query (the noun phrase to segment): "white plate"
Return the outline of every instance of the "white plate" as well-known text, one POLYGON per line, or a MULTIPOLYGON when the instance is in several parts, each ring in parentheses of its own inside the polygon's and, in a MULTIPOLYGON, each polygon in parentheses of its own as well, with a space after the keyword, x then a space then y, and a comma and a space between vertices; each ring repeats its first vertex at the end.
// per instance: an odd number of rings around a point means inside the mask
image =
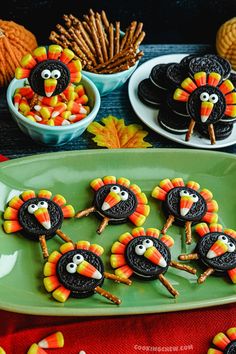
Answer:
POLYGON ((190 141, 186 142, 185 139, 185 134, 181 134, 177 135, 166 131, 160 126, 157 120, 158 109, 154 109, 149 107, 142 103, 138 97, 137 90, 139 82, 146 78, 148 78, 152 68, 156 65, 161 63, 180 62, 181 59, 188 54, 171 54, 157 57, 147 61, 140 65, 132 75, 129 81, 128 90, 129 99, 132 106, 135 112, 142 122, 146 124, 149 128, 163 136, 171 140, 184 145, 189 146, 200 148, 209 149, 216 149, 226 147, 232 145, 236 143, 236 124, 234 124, 233 130, 230 136, 226 139, 217 141, 215 145, 211 145, 210 140, 200 136, 197 132, 194 131, 190 141))

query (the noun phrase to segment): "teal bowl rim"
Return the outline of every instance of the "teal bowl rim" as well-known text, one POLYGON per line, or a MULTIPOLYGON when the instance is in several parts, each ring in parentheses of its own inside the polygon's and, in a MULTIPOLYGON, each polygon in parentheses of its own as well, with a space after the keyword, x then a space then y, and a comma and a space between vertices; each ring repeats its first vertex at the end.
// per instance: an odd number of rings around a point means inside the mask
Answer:
POLYGON ((81 82, 85 82, 86 84, 90 85, 94 93, 95 97, 94 101, 94 105, 91 111, 88 115, 87 117, 80 121, 69 125, 61 126, 52 126, 40 124, 36 122, 34 122, 28 119, 17 110, 14 105, 12 99, 13 92, 12 91, 12 86, 17 82, 22 81, 22 83, 25 79, 20 80, 13 78, 7 88, 7 102, 10 108, 17 117, 23 122, 34 128, 38 128, 38 130, 47 131, 61 132, 71 130, 88 125, 91 120, 95 119, 96 116, 99 110, 101 103, 101 99, 100 94, 97 88, 93 82, 88 78, 84 76, 82 76, 81 82))

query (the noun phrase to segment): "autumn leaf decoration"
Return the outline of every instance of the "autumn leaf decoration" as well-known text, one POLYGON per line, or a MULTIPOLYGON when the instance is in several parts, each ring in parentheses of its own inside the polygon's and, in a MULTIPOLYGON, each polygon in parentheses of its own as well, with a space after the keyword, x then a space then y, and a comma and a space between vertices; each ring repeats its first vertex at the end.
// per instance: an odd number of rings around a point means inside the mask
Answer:
POLYGON ((125 148, 145 148, 153 146, 149 143, 143 140, 147 135, 149 133, 143 130, 142 126, 135 124, 131 124, 126 126, 123 119, 119 119, 111 115, 101 119, 101 121, 104 125, 97 122, 93 122, 88 126, 87 131, 95 135, 96 136, 92 139, 99 146, 107 147, 108 149, 125 148))

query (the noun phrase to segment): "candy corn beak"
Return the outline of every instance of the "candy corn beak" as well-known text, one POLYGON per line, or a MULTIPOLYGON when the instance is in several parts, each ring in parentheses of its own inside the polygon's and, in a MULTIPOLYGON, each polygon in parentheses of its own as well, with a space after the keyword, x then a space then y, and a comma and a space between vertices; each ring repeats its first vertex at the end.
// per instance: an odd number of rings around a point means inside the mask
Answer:
POLYGON ((53 94, 56 88, 57 84, 57 80, 56 79, 48 78, 50 79, 45 79, 44 82, 44 87, 45 93, 47 97, 51 97, 53 94))
POLYGON ((117 204, 121 201, 121 197, 116 193, 112 191, 106 196, 106 197, 102 205, 101 209, 104 211, 105 211, 111 208, 117 204))
POLYGON ((88 262, 84 260, 84 261, 80 263, 77 267, 77 273, 78 273, 86 277, 100 280, 102 277, 102 275, 93 265, 88 262))
POLYGON ((227 252, 228 251, 228 247, 226 243, 222 242, 221 240, 217 240, 211 247, 208 252, 207 254, 207 258, 210 259, 214 258, 223 254, 227 252))
POLYGON ((180 212, 181 216, 186 216, 189 211, 191 208, 194 202, 192 197, 190 196, 182 196, 180 199, 180 212))
POLYGON ((50 216, 47 208, 38 208, 34 213, 34 215, 39 223, 46 229, 48 230, 52 227, 51 226, 50 216))
POLYGON ((212 102, 204 101, 201 104, 201 119, 202 123, 205 123, 209 117, 212 111, 214 104, 212 102))
POLYGON ((159 251, 154 246, 149 248, 145 251, 144 256, 145 257, 152 262, 152 263, 164 268, 168 265, 167 264, 165 260, 159 251))

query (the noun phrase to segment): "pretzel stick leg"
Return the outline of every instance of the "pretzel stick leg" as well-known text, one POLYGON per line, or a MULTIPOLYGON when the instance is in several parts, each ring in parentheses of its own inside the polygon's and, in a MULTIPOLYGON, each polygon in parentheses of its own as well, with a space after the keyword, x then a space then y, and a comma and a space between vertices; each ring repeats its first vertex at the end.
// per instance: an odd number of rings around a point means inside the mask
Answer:
POLYGON ((202 273, 198 279, 198 283, 201 284, 206 280, 206 278, 210 276, 214 271, 214 269, 212 268, 208 268, 203 274, 202 273))
POLYGON ((191 119, 188 129, 188 132, 186 134, 185 141, 189 141, 193 132, 193 130, 195 126, 196 123, 194 119, 191 119))
POLYGON ((173 215, 169 215, 169 216, 166 222, 161 231, 162 234, 165 234, 170 226, 171 226, 174 221, 174 219, 175 219, 173 215))
POLYGON ((192 240, 192 235, 191 226, 192 222, 190 221, 186 221, 185 225, 186 239, 186 244, 191 244, 192 240))
POLYGON ((197 270, 194 268, 184 264, 181 264, 175 261, 171 261, 170 264, 171 267, 181 270, 185 271, 192 274, 196 274, 197 270))
POLYGON ((118 305, 122 304, 121 303, 121 300, 117 297, 105 290, 98 286, 94 289, 95 291, 95 292, 108 299, 118 305))
POLYGON ((161 282, 171 294, 175 297, 179 295, 179 293, 172 285, 164 276, 163 274, 159 274, 159 276, 158 277, 161 282))
POLYGON ((95 211, 95 207, 91 207, 86 209, 85 209, 79 212, 75 215, 76 218, 80 218, 84 216, 87 216, 91 213, 95 211))
POLYGON ((47 249, 46 239, 45 235, 40 235, 39 238, 40 245, 42 250, 43 258, 46 259, 49 257, 48 248, 47 249))
POLYGON ((216 142, 215 133, 213 124, 209 124, 208 128, 208 132, 210 137, 211 145, 214 145, 216 142))
POLYGON ((104 231, 105 228, 108 224, 110 219, 108 217, 104 217, 103 220, 100 225, 98 229, 97 228, 97 233, 100 234, 104 231))
POLYGON ((199 259, 199 257, 197 253, 193 253, 191 254, 185 254, 179 255, 178 259, 181 260, 185 261, 186 260, 195 260, 199 259))
POLYGON ((131 283, 133 282, 129 279, 120 277, 114 274, 108 273, 109 272, 104 272, 104 276, 107 280, 108 279, 118 282, 123 283, 129 285, 133 284, 131 283))
POLYGON ((72 242, 73 244, 73 242, 69 236, 68 236, 59 229, 55 231, 57 232, 56 233, 63 241, 68 242, 72 242))

